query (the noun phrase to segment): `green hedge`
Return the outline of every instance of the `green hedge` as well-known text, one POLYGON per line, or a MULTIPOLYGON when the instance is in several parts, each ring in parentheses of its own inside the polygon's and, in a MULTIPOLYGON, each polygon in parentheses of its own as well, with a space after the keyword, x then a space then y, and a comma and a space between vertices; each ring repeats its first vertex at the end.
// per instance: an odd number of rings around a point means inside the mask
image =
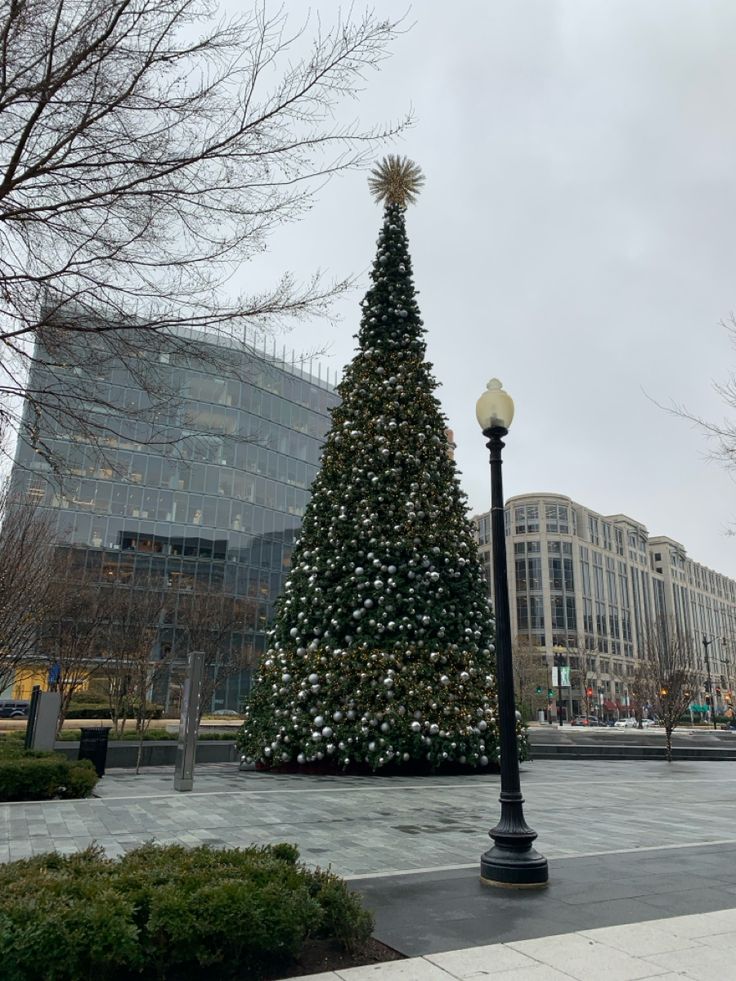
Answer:
MULTIPOLYGON (((72 699, 69 706, 66 716, 67 719, 110 719, 111 715, 108 702, 92 702, 86 701, 82 702, 72 699)), ((161 719, 163 716, 163 706, 152 704, 147 708, 147 717, 153 719, 161 719)))
POLYGON ((341 879, 326 871, 309 869, 298 862, 298 850, 291 845, 222 850, 148 845, 111 861, 96 847, 68 857, 52 853, 0 867, 0 962, 4 981, 105 979, 236 978, 258 979, 289 964, 297 955, 308 937, 332 939, 348 950, 359 948, 372 933, 372 919, 341 879))
POLYGON ((89 796, 98 780, 93 764, 89 760, 74 761, 53 753, 44 754, 22 755, 0 759, 0 802, 21 801, 80 798, 89 796))
MULTIPOLYGON (((143 736, 144 741, 178 741, 178 732, 169 732, 165 730, 152 728, 147 730, 143 736)), ((226 732, 210 732, 206 731, 198 733, 198 740, 236 740, 237 732, 234 726, 232 733, 226 732)), ((139 742, 140 736, 129 723, 122 737, 115 734, 111 727, 109 737, 109 741, 124 741, 139 742)), ((79 741, 81 734, 81 728, 64 728, 59 736, 59 740, 64 742, 71 741, 79 741)))
POLYGON ((0 802, 19 801, 80 798, 89 796, 98 780, 93 764, 89 760, 75 761, 56 753, 36 751, 25 751, 22 734, 5 734, 0 741, 0 802))

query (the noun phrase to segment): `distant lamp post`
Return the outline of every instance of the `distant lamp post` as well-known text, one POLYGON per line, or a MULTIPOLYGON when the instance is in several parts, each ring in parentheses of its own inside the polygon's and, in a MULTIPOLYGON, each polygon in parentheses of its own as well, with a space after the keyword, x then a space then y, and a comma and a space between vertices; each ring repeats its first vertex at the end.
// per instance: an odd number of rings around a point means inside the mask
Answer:
POLYGON ((717 730, 715 696, 715 692, 712 681, 708 648, 713 642, 713 638, 709 638, 703 633, 702 641, 704 649, 704 653, 707 676, 708 696, 709 706, 710 704, 711 719, 714 730, 717 730))
POLYGON ((560 645, 553 647, 554 657, 554 663, 557 673, 558 701, 558 709, 557 713, 559 726, 563 725, 564 708, 562 700, 562 669, 567 666, 565 658, 565 648, 560 645))
POLYGON ((497 379, 492 379, 477 403, 476 414, 490 453, 491 485, 491 519, 499 724, 500 728, 501 814, 498 824, 488 832, 495 844, 481 856, 480 878, 484 884, 509 888, 540 888, 548 883, 548 861, 531 846, 538 835, 525 823, 520 780, 514 697, 505 533, 501 451, 514 414, 514 403, 497 379))

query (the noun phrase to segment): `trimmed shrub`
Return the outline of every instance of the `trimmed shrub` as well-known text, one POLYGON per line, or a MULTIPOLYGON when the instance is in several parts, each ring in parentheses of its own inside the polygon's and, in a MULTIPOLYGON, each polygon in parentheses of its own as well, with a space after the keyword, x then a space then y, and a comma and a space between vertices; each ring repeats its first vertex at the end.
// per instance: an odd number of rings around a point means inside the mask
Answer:
POLYGON ((314 874, 312 882, 313 895, 322 909, 323 917, 317 936, 337 940, 347 951, 352 951, 365 944, 371 935, 373 928, 373 919, 370 913, 363 908, 357 895, 350 892, 345 882, 327 871, 317 869, 314 874))
MULTIPOLYGON (((143 737, 143 742, 156 741, 178 741, 178 732, 169 732, 164 729, 155 729, 151 728, 146 731, 143 737)), ((238 731, 228 732, 199 731, 197 739, 215 741, 222 740, 229 741, 235 741, 238 731)), ((109 741, 139 742, 140 736, 129 723, 123 735, 116 735, 111 727, 109 741)), ((81 728, 64 728, 59 737, 59 741, 66 742, 79 742, 81 735, 81 728)))
POLYGON ((22 734, 19 738, 7 735, 0 739, 0 801, 48 800, 60 797, 66 799, 88 797, 98 780, 93 764, 89 760, 75 761, 53 752, 25 751, 22 734))
POLYGON ((293 844, 223 850, 146 845, 116 860, 107 860, 97 847, 69 857, 54 853, 0 867, 0 962, 4 981, 38 978, 71 981, 83 979, 164 979, 172 972, 178 978, 259 978, 289 964, 309 936, 337 940, 345 949, 355 949, 369 937, 373 920, 339 878, 323 870, 310 870, 298 862, 298 852, 293 844))
MULTIPOLYGON (((70 703, 69 708, 66 714, 66 719, 110 719, 111 714, 108 702, 90 701, 81 702, 74 698, 70 703)), ((154 719, 161 719, 163 716, 163 706, 155 704, 151 704, 147 710, 147 718, 154 719)))
POLYGON ((89 796, 98 780, 93 764, 89 760, 74 761, 53 753, 24 753, 0 759, 0 801, 21 801, 77 798, 89 796))

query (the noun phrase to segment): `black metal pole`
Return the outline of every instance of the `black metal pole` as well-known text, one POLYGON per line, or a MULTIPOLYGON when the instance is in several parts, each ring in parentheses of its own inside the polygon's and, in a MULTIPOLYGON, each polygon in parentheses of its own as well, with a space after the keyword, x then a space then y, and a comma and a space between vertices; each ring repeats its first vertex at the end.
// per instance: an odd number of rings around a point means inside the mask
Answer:
POLYGON ((491 520, 496 638, 497 683, 500 733, 501 815, 498 824, 488 832, 495 844, 481 856, 481 883, 511 888, 535 888, 545 886, 548 880, 548 861, 531 846, 537 835, 525 822, 523 811, 523 798, 521 794, 514 695, 504 518, 501 451, 507 430, 501 426, 484 430, 490 454, 491 482, 491 520))
POLYGON ((554 660, 557 671, 558 687, 558 725, 563 726, 562 684, 562 677, 561 673, 562 665, 562 654, 554 654, 554 660))
POLYGON ((703 643, 707 676, 708 691, 710 699, 711 717, 714 730, 717 730, 715 697, 715 694, 712 682, 709 657, 708 652, 708 648, 713 641, 706 638, 706 635, 703 635, 703 643))

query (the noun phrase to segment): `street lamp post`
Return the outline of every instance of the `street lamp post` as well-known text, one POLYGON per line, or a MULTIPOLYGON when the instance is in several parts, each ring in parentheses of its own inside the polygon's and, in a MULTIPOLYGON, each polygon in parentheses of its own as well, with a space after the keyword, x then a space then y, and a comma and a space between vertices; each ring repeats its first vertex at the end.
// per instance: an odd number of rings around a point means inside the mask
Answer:
POLYGON ((515 411, 513 403, 498 379, 492 379, 477 403, 476 413, 490 452, 491 486, 491 521, 495 617, 498 706, 500 735, 501 815, 498 824, 488 832, 494 845, 481 856, 480 877, 483 884, 510 888, 540 888, 548 883, 548 861, 531 846, 538 835, 526 823, 523 811, 524 800, 521 794, 514 696, 504 517, 501 450, 515 411))
POLYGON ((711 718, 714 730, 717 730, 715 698, 715 693, 712 682, 708 649, 713 642, 713 638, 709 639, 703 633, 702 644, 703 642, 706 669, 708 690, 710 702, 711 718))
POLYGON ((565 664, 564 656, 562 652, 562 648, 552 648, 555 652, 553 656, 554 664, 557 671, 558 703, 558 725, 562 727, 563 723, 562 684, 562 669, 565 664))

